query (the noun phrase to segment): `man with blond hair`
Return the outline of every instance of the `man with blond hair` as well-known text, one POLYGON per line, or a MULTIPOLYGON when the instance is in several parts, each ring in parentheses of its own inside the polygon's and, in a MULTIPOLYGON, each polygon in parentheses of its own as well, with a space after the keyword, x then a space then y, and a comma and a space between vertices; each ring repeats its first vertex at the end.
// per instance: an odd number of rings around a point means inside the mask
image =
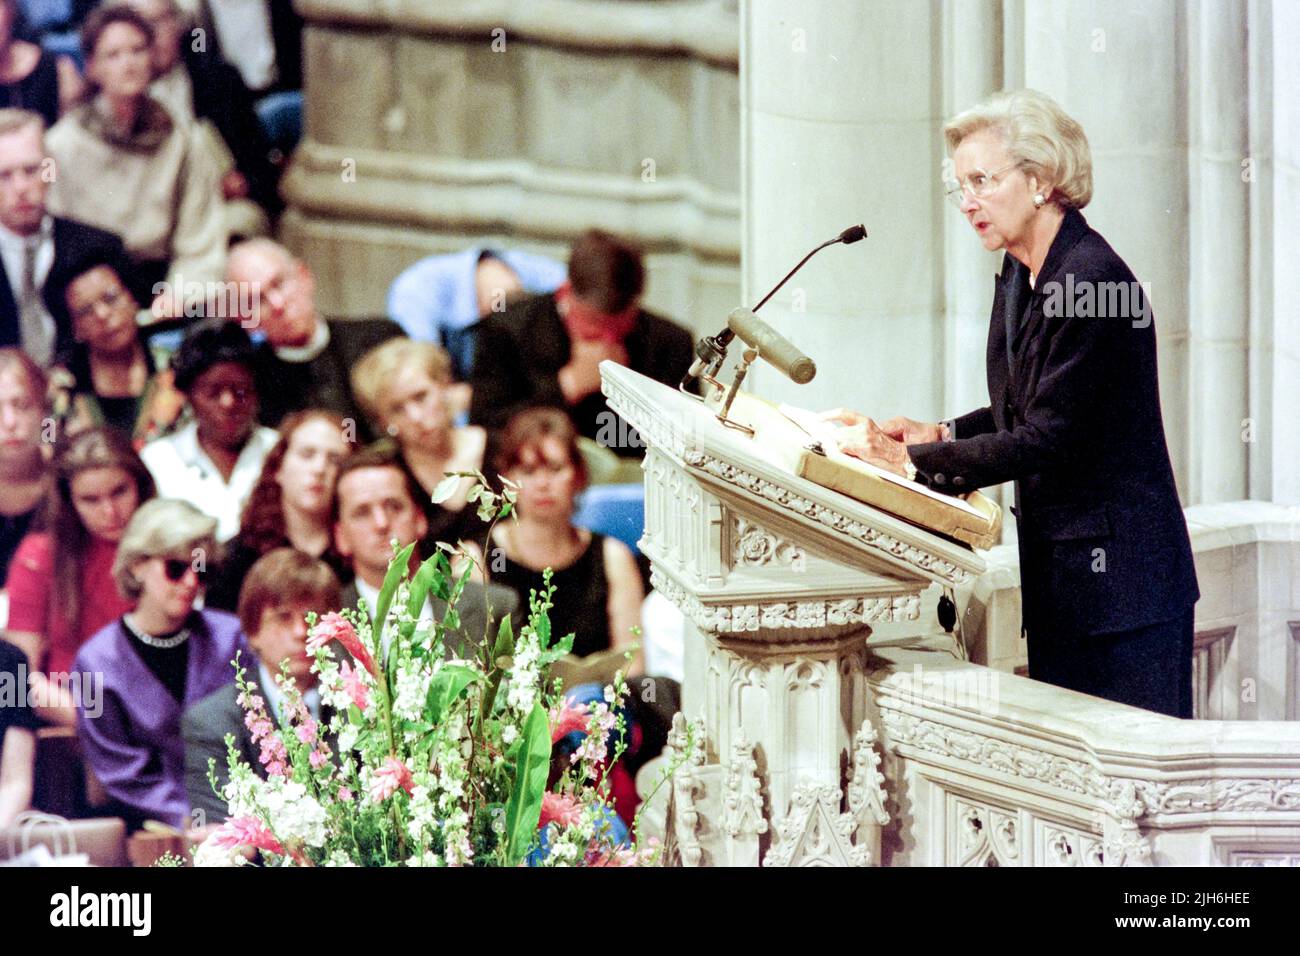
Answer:
POLYGON ((73 342, 72 324, 61 290, 79 271, 78 265, 90 256, 101 256, 116 263, 116 269, 138 297, 140 290, 132 285, 133 273, 119 236, 68 218, 53 216, 46 209, 46 195, 57 172, 44 144, 44 118, 30 110, 0 109, 0 253, 5 281, 0 282, 0 346, 19 346, 45 368, 73 342))

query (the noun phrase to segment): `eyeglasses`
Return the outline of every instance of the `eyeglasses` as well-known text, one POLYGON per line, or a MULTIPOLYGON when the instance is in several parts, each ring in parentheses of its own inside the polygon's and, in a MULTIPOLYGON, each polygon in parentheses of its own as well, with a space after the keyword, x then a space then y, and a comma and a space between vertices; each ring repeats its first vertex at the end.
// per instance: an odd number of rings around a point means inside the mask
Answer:
POLYGON ((194 570, 198 583, 204 583, 208 571, 203 567, 195 567, 188 559, 163 558, 163 568, 165 575, 170 582, 175 583, 180 581, 188 570, 194 570))
POLYGON ((964 195, 967 191, 976 198, 986 198, 995 191, 1003 174, 1022 165, 1017 161, 992 172, 977 169, 961 180, 949 179, 944 181, 946 196, 953 205, 960 209, 964 201, 964 195))

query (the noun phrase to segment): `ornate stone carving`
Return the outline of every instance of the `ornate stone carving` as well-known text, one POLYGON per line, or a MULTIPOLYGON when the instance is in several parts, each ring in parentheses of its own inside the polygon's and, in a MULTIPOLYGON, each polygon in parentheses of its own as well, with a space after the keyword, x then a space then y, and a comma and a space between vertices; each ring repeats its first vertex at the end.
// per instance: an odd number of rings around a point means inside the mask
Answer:
POLYGON ((651 585, 681 610, 701 631, 714 634, 754 632, 760 629, 815 629, 856 624, 916 620, 920 615, 920 595, 887 596, 876 598, 841 599, 741 604, 705 604, 665 575, 652 568, 651 585))
POLYGON ((733 745, 731 760, 728 766, 726 787, 724 799, 724 830, 730 837, 755 836, 768 832, 768 824, 763 811, 763 797, 752 746, 742 729, 733 745))
POLYGON ((980 804, 948 794, 948 820, 956 835, 956 859, 945 860, 948 864, 966 867, 1001 867, 1018 865, 1020 853, 1015 816, 1004 809, 980 804))
POLYGON ((735 565, 750 567, 767 567, 772 566, 802 573, 806 568, 806 553, 803 548, 748 521, 738 515, 732 515, 732 560, 735 565))
POLYGON ((820 523, 852 537, 876 550, 898 557, 936 575, 951 584, 959 585, 973 577, 970 573, 949 561, 865 524, 831 508, 803 497, 786 488, 697 449, 688 449, 682 457, 686 464, 707 472, 725 481, 787 509, 814 519, 820 523))
POLYGON ((852 762, 852 775, 846 790, 848 809, 856 823, 857 837, 862 839, 862 828, 869 825, 886 826, 890 818, 885 808, 887 798, 884 788, 885 777, 879 770, 882 757, 874 748, 879 736, 869 720, 864 720, 854 739, 852 762))
POLYGON ((842 794, 837 786, 826 784, 803 784, 794 791, 789 808, 779 829, 781 838, 767 853, 762 865, 772 867, 865 866, 870 864, 870 852, 866 847, 855 845, 853 838, 855 823, 852 814, 840 812, 842 794))
POLYGON ((1189 813, 1273 811, 1282 812, 1300 810, 1300 779, 1202 779, 1169 784, 1109 776, 1086 762, 1064 758, 1038 749, 987 737, 890 709, 882 702, 881 718, 891 747, 903 744, 933 753, 965 760, 981 767, 1040 782, 1057 789, 1097 798, 1115 826, 1126 832, 1136 829, 1136 820, 1144 816, 1189 813), (1122 820, 1134 821, 1131 828, 1122 820))
POLYGON ((697 797, 702 796, 704 787, 699 774, 705 763, 705 746, 702 734, 690 734, 684 715, 679 712, 675 715, 665 748, 670 761, 675 761, 689 747, 689 755, 673 775, 666 821, 666 843, 664 857, 669 866, 678 862, 681 866, 695 867, 702 865, 704 854, 699 834, 702 823, 701 809, 697 805, 697 797))
POLYGON ((1146 813, 1146 807, 1133 780, 1115 779, 1111 785, 1111 794, 1103 820, 1104 862, 1107 867, 1151 866, 1151 848, 1136 822, 1146 813))

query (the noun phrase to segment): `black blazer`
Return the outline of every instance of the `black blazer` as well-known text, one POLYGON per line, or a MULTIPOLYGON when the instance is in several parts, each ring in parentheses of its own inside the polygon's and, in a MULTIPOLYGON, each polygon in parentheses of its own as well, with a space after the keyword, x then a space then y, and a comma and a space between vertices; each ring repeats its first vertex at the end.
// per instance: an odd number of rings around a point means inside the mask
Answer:
POLYGON ((281 360, 264 340, 257 348, 255 359, 255 377, 258 390, 260 424, 274 428, 291 412, 309 408, 323 408, 355 421, 359 442, 368 443, 378 437, 353 396, 350 383, 350 372, 366 352, 389 339, 404 335, 400 326, 386 318, 347 320, 327 320, 330 333, 329 343, 319 356, 309 362, 293 363, 281 360))
MULTIPOLYGON (((92 264, 111 263, 138 300, 141 291, 133 280, 133 270, 120 238, 114 234, 67 218, 53 217, 54 260, 42 289, 42 298, 55 321, 56 331, 54 356, 65 354, 74 344, 72 321, 65 302, 64 291, 73 278, 92 264)), ((0 269, 4 281, 0 283, 0 347, 22 347, 18 307, 7 273, 0 269)))
POLYGON ((1200 597, 1188 534, 1170 462, 1159 403, 1155 330, 1149 306, 1130 269, 1078 211, 1069 210, 1032 290, 1026 268, 1008 254, 996 283, 987 354, 987 378, 991 404, 954 420, 954 441, 908 446, 920 480, 936 490, 959 493, 1012 480, 1016 483, 1024 626, 1029 632, 1098 634, 1126 631, 1178 618, 1200 597))
MULTIPOLYGON (((638 456, 644 452, 635 431, 610 411, 599 391, 568 407, 559 384, 559 370, 571 360, 570 338, 556 307, 553 292, 525 299, 499 314, 491 315, 473 326, 475 341, 470 420, 494 432, 501 430, 516 412, 541 405, 567 410, 579 434, 598 441, 607 436, 616 440, 603 443, 622 456, 638 456)), ((633 329, 624 342, 631 368, 674 389, 693 361, 693 343, 689 332, 670 321, 641 309, 633 329)))

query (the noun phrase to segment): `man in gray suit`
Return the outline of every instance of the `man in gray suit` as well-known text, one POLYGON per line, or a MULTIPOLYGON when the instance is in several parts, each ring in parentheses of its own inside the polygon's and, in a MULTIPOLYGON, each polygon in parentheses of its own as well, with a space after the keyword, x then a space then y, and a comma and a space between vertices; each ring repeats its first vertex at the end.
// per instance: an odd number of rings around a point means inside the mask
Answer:
MULTIPOLYGON (((252 565, 241 588, 237 611, 241 625, 258 660, 240 662, 266 704, 268 715, 279 724, 284 696, 274 680, 286 666, 312 716, 323 726, 329 716, 321 701, 306 644, 308 633, 305 618, 310 611, 321 615, 341 609, 340 588, 334 572, 322 561, 288 546, 270 551, 252 565)), ((221 823, 227 816, 226 800, 215 793, 208 776, 210 758, 214 761, 219 786, 223 787, 228 779, 226 735, 233 734, 240 757, 259 773, 264 771, 238 701, 238 686, 233 682, 188 707, 181 720, 185 749, 185 779, 193 826, 200 828, 221 823)))

